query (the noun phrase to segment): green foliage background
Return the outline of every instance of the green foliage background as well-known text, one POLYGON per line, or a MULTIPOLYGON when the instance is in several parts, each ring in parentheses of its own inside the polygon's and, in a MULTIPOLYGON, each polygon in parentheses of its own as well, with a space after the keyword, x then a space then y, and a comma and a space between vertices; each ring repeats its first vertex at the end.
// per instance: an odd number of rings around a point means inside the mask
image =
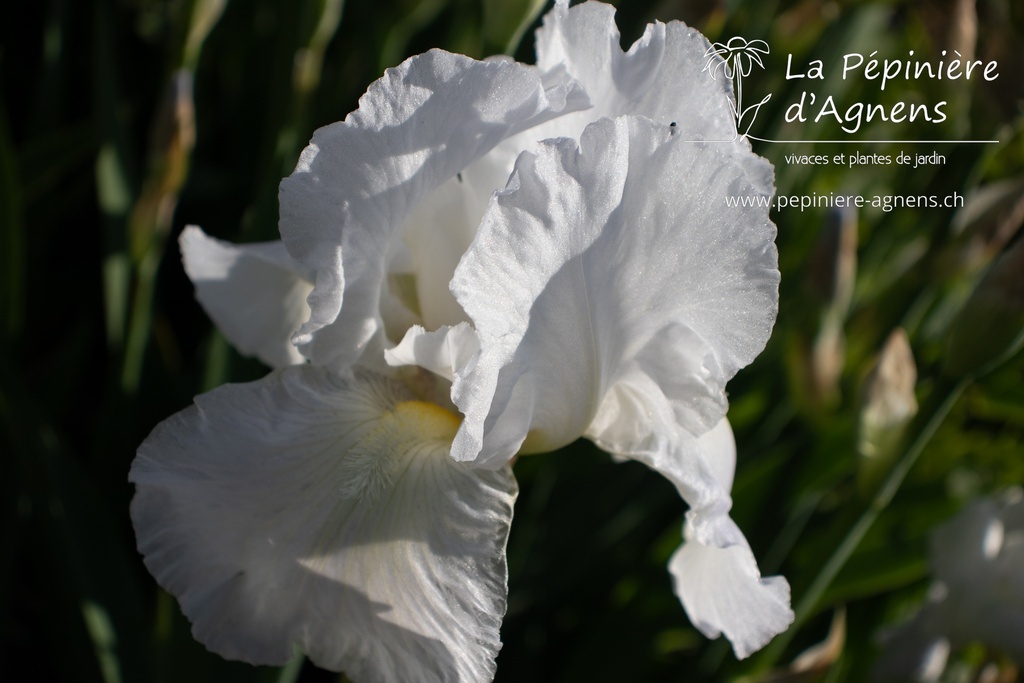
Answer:
MULTIPOLYGON (((970 209, 866 209, 857 214, 856 279, 847 298, 831 295, 835 257, 821 236, 837 234, 826 210, 776 212, 782 281, 780 317, 767 351, 731 383, 732 419, 739 446, 734 512, 766 574, 783 573, 792 585, 799 624, 751 660, 737 662, 724 641, 709 642, 690 626, 671 589, 665 563, 679 542, 684 506, 667 482, 636 464, 618 464, 583 441, 554 456, 521 459, 515 468, 522 489, 509 546, 510 596, 498 681, 716 681, 762 677, 826 635, 837 609, 846 616, 843 649, 809 680, 863 681, 877 655, 877 635, 920 602, 928 583, 927 533, 971 499, 1024 481, 1024 358, 1020 353, 979 378, 941 374, 952 329, 980 349, 993 335, 974 333, 958 312, 997 254, 1014 244, 1024 216, 1024 6, 1015 0, 836 1, 800 0, 622 1, 617 19, 628 47, 649 20, 683 19, 717 41, 736 35, 767 40, 773 53, 745 84, 750 102, 772 92, 751 132, 772 140, 846 137, 835 125, 804 129, 783 123, 784 109, 807 88, 844 102, 949 101, 947 126, 919 122, 898 127, 899 139, 999 139, 998 145, 937 145, 947 163, 910 172, 898 165, 818 168, 785 164, 784 153, 850 153, 852 146, 753 144, 775 163, 780 194, 962 194, 970 209), (879 495, 856 452, 864 380, 888 335, 898 326, 907 331, 917 364, 920 412, 891 461, 913 467, 879 495), (835 67, 847 51, 927 57, 956 47, 999 62, 1000 78, 992 82, 916 82, 909 91, 883 92, 862 79, 840 80, 835 67), (814 384, 813 344, 830 324, 844 333, 835 378, 814 384), (816 58, 833 67, 827 81, 812 85, 784 78, 787 53, 801 66, 816 58)), ((184 225, 195 222, 215 236, 242 242, 276 238, 278 184, 315 128, 344 117, 383 69, 432 46, 480 57, 513 49, 522 61, 533 61, 530 27, 543 6, 531 0, 387 0, 251 1, 49 0, 7 4, 0 12, 0 575, 0 680, 121 681, 336 681, 300 658, 280 671, 226 662, 194 643, 173 599, 156 589, 134 548, 126 475, 136 447, 155 425, 216 384, 259 378, 266 370, 230 349, 194 302, 174 240, 184 225), (192 79, 194 98, 181 100, 176 127, 168 92, 182 77, 192 79)), ((986 661, 1006 662, 978 645, 955 654, 968 681, 986 661)), ((993 328, 1014 334, 1022 327, 1020 298, 993 328)), ((892 137, 895 126, 869 126, 857 135, 892 137)), ((859 151, 897 154, 899 144, 861 147, 859 151)))

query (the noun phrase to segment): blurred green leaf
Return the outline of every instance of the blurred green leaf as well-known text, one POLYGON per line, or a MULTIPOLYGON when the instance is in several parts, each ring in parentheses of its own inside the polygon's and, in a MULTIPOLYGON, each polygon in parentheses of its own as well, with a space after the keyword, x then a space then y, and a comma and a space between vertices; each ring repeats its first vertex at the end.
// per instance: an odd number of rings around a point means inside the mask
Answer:
POLYGON ((852 559, 846 569, 822 596, 822 604, 835 605, 870 597, 903 588, 926 579, 929 575, 927 559, 920 555, 896 551, 888 547, 867 553, 860 553, 852 559))
POLYGON ((198 64, 200 54, 207 37, 219 20, 227 4, 227 0, 192 0, 187 33, 182 51, 181 67, 193 73, 198 64))
POLYGON ((398 64, 406 52, 406 48, 412 36, 433 22, 444 9, 446 4, 445 0, 406 0, 399 3, 398 11, 393 15, 396 19, 390 24, 385 38, 380 46, 377 67, 379 73, 398 64))
POLYGON ((76 613, 93 643, 95 662, 106 683, 122 680, 143 680, 146 676, 146 647, 141 595, 133 552, 121 525, 114 522, 110 504, 121 499, 102 495, 100 488, 82 471, 79 461, 36 408, 19 382, 8 368, 0 372, 0 392, 5 431, 12 435, 13 453, 23 477, 22 484, 34 510, 43 517, 47 554, 39 560, 49 563, 74 592, 75 606, 65 605, 67 613, 76 613))
POLYGON ((969 298, 951 323, 944 368, 951 376, 956 377, 969 373, 985 374, 1008 360, 1024 346, 1024 240, 1017 240, 988 269, 969 298))
POLYGON ((25 282, 26 253, 22 201, 23 190, 19 175, 17 158, 10 132, 5 109, 0 104, 0 208, 0 223, 4 226, 0 235, 0 310, 4 311, 3 316, 4 332, 9 339, 13 339, 19 335, 23 327, 25 311, 25 282))
POLYGON ((484 53, 514 55, 525 33, 537 18, 546 4, 546 0, 481 0, 483 11, 483 23, 484 53))
POLYGON ((114 53, 119 43, 112 34, 117 23, 116 10, 111 0, 101 0, 94 5, 93 69, 94 121, 99 148, 97 152, 95 174, 97 201, 104 220, 103 242, 105 263, 104 279, 108 348, 118 351, 125 342, 130 301, 130 278, 125 277, 123 264, 119 262, 127 257, 127 219, 140 183, 126 128, 118 79, 118 56, 114 53))

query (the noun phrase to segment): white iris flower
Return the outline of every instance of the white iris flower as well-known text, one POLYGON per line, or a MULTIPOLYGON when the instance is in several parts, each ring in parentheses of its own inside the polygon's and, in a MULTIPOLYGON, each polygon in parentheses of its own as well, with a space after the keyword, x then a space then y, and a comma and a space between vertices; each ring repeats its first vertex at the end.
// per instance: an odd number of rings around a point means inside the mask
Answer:
POLYGON ((708 40, 679 23, 655 24, 624 54, 610 6, 592 2, 570 9, 564 0, 544 19, 536 67, 433 51, 411 58, 373 84, 347 120, 319 129, 280 191, 282 243, 230 246, 189 227, 181 238, 186 268, 206 309, 235 346, 278 368, 259 382, 217 388, 157 427, 141 447, 130 475, 138 490, 131 510, 144 561, 161 585, 177 597, 199 640, 223 656, 261 664, 282 664, 297 646, 321 667, 344 671, 356 681, 483 681, 493 676, 506 597, 505 546, 517 489, 509 464, 516 454, 552 451, 584 435, 617 456, 639 460, 670 478, 689 505, 683 545, 670 562, 676 590, 691 619, 709 638, 724 633, 744 658, 790 624, 789 587, 782 577, 762 579, 746 540, 728 515, 736 451, 726 414, 725 382, 763 350, 775 320, 779 277, 773 227, 764 208, 728 205, 727 197, 771 195, 772 168, 736 138, 728 85, 701 73, 708 40))
POLYGON ((933 531, 930 540, 930 566, 935 579, 924 605, 910 620, 892 629, 885 637, 887 644, 874 673, 874 681, 937 681, 943 673, 951 650, 976 642, 991 648, 993 654, 1010 656, 1018 665, 1024 665, 1024 528, 1024 490, 1015 486, 996 498, 983 498, 975 500, 954 517, 933 531))

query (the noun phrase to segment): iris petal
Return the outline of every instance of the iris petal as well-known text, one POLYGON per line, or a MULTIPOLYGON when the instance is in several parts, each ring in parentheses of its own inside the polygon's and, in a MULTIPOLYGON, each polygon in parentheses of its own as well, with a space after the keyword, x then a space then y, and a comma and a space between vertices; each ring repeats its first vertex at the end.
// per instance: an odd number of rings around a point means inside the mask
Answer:
POLYGON ((737 658, 745 658, 765 645, 777 634, 789 627, 794 617, 790 605, 790 588, 782 576, 761 578, 755 559, 740 532, 736 529, 737 541, 725 546, 707 545, 694 539, 687 540, 671 559, 669 567, 674 579, 675 589, 691 621, 706 637, 715 638, 724 633, 731 642, 737 658))
MULTIPOLYGON (((458 267, 451 288, 478 330, 481 354, 456 375, 452 398, 467 417, 452 448, 454 458, 504 463, 525 444, 529 450, 551 450, 583 435, 601 412, 602 403, 618 383, 658 387, 656 392, 641 390, 654 415, 664 413, 695 434, 707 431, 725 415, 724 383, 759 353, 769 337, 777 308, 777 255, 766 207, 728 202, 736 197, 759 197, 749 173, 759 173, 760 160, 740 157, 714 144, 685 141, 672 134, 671 128, 634 116, 591 124, 578 146, 571 140, 550 141, 520 158, 507 188, 496 195, 474 242, 458 267)), ((638 438, 646 438, 659 426, 650 420, 635 427, 638 438)))
POLYGON ((421 200, 504 139, 561 113, 589 105, 576 84, 565 76, 551 83, 536 69, 505 61, 482 62, 434 49, 387 71, 360 100, 360 107, 342 122, 319 129, 301 156, 295 172, 280 184, 281 234, 290 254, 314 276, 315 287, 308 300, 312 314, 295 337, 296 344, 313 362, 345 370, 371 347, 383 351, 383 321, 379 311, 386 289, 390 261, 401 248, 402 231, 408 217, 421 200))
POLYGON ((224 386, 197 398, 194 406, 160 424, 140 448, 129 478, 138 486, 131 510, 140 552, 159 583, 177 597, 197 639, 222 656, 259 664, 282 664, 298 645, 317 665, 344 672, 359 681, 489 681, 499 646, 498 629, 505 610, 506 574, 504 551, 517 487, 509 470, 478 471, 453 461, 447 452, 458 418, 441 408, 414 400, 402 386, 376 374, 364 373, 345 379, 313 365, 284 368, 255 383, 224 386))
POLYGON ((254 355, 271 367, 281 367, 303 362, 304 358, 291 342, 291 337, 308 317, 309 311, 305 301, 313 287, 310 279, 291 258, 280 241, 242 245, 235 245, 209 237, 199 227, 189 226, 183 232, 179 241, 186 271, 196 288, 196 298, 231 343, 243 354, 254 355))

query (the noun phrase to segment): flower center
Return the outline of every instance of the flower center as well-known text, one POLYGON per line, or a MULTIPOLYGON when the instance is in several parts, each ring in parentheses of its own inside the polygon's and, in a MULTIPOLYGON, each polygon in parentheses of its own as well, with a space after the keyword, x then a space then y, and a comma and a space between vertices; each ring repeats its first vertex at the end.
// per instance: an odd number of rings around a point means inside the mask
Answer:
POLYGON ((402 428, 416 435, 418 439, 429 440, 436 440, 450 442, 454 437, 461 423, 461 418, 448 410, 430 402, 417 400, 399 401, 390 415, 402 428))
POLYGON ((429 402, 416 400, 395 402, 393 409, 380 416, 344 455, 340 467, 340 494, 343 499, 356 498, 374 501, 386 490, 391 487, 397 475, 410 458, 418 454, 447 453, 461 422, 460 418, 448 410, 429 402))

